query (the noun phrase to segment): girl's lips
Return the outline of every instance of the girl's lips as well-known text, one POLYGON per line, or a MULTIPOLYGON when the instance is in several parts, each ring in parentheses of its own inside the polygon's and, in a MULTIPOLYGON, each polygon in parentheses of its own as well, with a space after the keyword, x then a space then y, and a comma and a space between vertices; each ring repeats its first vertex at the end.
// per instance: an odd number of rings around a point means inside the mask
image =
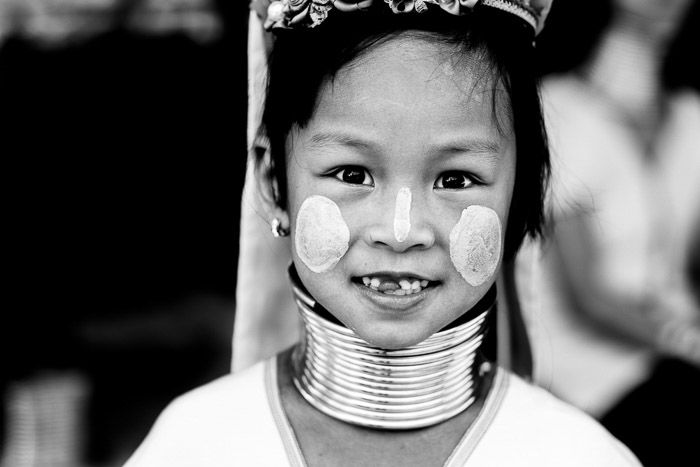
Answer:
POLYGON ((413 293, 400 295, 387 293, 375 290, 360 283, 353 282, 353 284, 358 290, 361 296, 378 308, 396 311, 407 311, 415 307, 426 299, 434 290, 437 286, 431 286, 426 289, 413 293))
POLYGON ((424 275, 416 273, 409 271, 374 271, 358 276, 359 278, 366 277, 376 277, 381 278, 392 279, 397 281, 404 278, 410 278, 414 280, 423 281, 423 280, 432 281, 429 277, 425 277, 424 275))
POLYGON ((359 284, 376 291, 391 295, 409 295, 421 292, 423 289, 437 285, 435 281, 430 281, 416 274, 410 273, 373 273, 370 275, 366 275, 352 278, 352 282, 359 284))

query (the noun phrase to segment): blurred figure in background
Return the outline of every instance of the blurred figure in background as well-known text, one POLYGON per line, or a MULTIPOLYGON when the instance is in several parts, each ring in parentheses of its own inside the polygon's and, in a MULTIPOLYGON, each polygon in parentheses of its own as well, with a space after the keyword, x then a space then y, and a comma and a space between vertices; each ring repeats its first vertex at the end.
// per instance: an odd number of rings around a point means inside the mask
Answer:
POLYGON ((550 200, 552 219, 550 240, 527 249, 519 257, 518 280, 535 359, 534 380, 560 397, 600 418, 609 430, 631 448, 645 465, 677 465, 690 454, 698 461, 700 452, 674 417, 685 416, 694 424, 700 414, 697 396, 700 392, 700 311, 693 295, 688 268, 700 214, 700 99, 696 82, 679 79, 673 61, 692 59, 675 54, 679 32, 697 31, 698 4, 687 0, 613 0, 611 7, 611 20, 589 58, 574 71, 545 79, 543 96, 552 152, 553 173, 550 200))
POLYGON ((126 28, 132 31, 151 35, 176 34, 184 34, 201 43, 205 43, 219 38, 222 33, 222 23, 214 8, 213 0, 0 0, 0 41, 7 36, 21 36, 39 45, 54 48, 83 42, 100 34, 106 33, 118 28, 126 28))
POLYGON ((209 0, 0 0, 0 140, 10 216, 4 220, 9 233, 10 281, 0 329, 3 360, 0 388, 2 399, 1 465, 9 467, 119 465, 141 440, 163 406, 177 394, 228 371, 234 301, 237 227, 241 185, 245 164, 245 3, 209 0))

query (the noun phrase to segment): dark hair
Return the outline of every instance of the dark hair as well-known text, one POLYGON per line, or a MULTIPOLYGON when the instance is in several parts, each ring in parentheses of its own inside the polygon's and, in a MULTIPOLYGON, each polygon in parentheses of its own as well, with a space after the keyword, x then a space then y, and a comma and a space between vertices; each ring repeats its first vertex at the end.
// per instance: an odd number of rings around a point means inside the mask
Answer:
MULTIPOLYGON (((286 207, 285 147, 287 137, 294 125, 304 128, 312 117, 320 88, 326 80, 331 80, 342 67, 351 63, 376 45, 407 34, 433 41, 454 45, 465 54, 475 54, 484 59, 484 71, 501 81, 510 99, 510 107, 516 142, 516 178, 506 231, 504 254, 506 260, 513 259, 524 237, 541 233, 544 219, 543 199, 549 172, 549 154, 543 122, 533 55, 533 35, 529 26, 516 16, 483 6, 466 16, 453 16, 435 8, 419 15, 383 13, 387 9, 338 14, 311 30, 283 30, 278 33, 270 56, 267 94, 262 121, 262 130, 269 140, 273 166, 272 170, 279 187, 279 205, 286 207)), ((494 89, 494 106, 498 105, 494 89)))

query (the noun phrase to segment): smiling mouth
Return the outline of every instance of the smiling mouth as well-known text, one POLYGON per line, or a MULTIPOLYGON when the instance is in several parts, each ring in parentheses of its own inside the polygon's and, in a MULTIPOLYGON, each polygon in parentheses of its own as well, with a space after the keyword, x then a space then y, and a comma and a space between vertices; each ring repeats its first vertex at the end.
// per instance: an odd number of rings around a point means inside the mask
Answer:
POLYGON ((409 295, 413 295, 433 286, 437 285, 437 282, 410 276, 400 277, 392 277, 384 275, 376 276, 365 276, 354 278, 353 282, 380 293, 397 296, 409 295))

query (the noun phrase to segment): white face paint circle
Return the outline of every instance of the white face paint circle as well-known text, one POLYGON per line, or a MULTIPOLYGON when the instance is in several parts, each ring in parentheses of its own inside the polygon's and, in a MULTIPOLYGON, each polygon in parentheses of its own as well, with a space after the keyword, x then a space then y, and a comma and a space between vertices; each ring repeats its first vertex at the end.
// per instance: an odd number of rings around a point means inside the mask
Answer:
POLYGON ((398 190, 395 207, 394 226, 394 234, 397 241, 401 243, 405 241, 409 235, 411 226, 410 219, 410 213, 412 196, 410 189, 406 187, 403 187, 398 190))
POLYGON ((450 257, 455 267, 467 283, 473 286, 479 286, 488 280, 495 272, 499 263, 501 248, 501 224, 497 213, 488 207, 473 205, 463 211, 459 220, 450 233, 450 257))
POLYGON ((295 246, 297 255, 312 272, 319 273, 327 271, 334 267, 348 250, 350 236, 348 227, 343 218, 340 210, 336 203, 326 197, 315 195, 305 199, 297 213, 295 235, 295 246))

